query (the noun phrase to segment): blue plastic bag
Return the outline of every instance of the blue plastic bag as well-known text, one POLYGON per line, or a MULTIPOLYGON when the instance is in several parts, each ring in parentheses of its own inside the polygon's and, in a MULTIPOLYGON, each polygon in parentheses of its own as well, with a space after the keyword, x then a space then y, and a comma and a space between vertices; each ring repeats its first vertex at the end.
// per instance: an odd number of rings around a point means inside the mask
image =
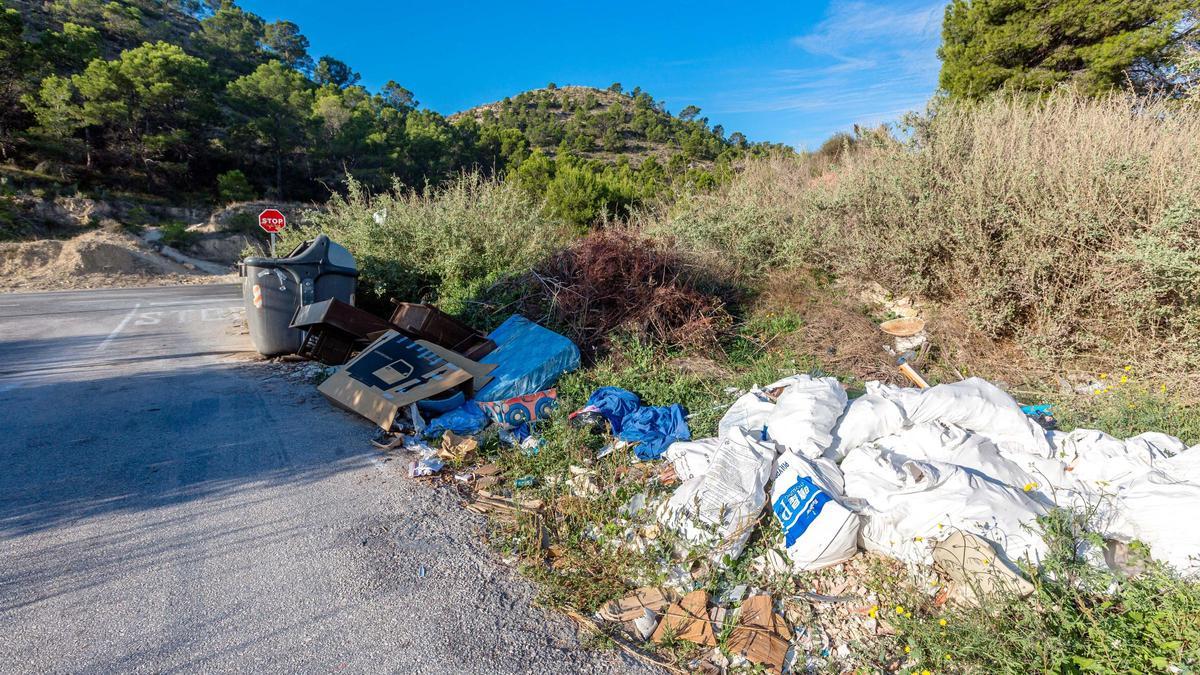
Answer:
POLYGON ((579 367, 580 355, 578 348, 568 339, 519 315, 513 315, 488 336, 498 347, 479 360, 483 364, 498 364, 490 374, 493 379, 475 394, 474 399, 480 401, 498 401, 534 393, 550 388, 561 375, 579 367))
POLYGON ((428 423, 425 430, 424 435, 428 437, 441 436, 448 430, 460 435, 467 435, 475 433, 486 427, 489 421, 487 417, 478 404, 472 401, 468 401, 461 406, 439 416, 428 423))
POLYGON ((622 431, 616 436, 621 440, 637 444, 634 448, 634 453, 640 460, 649 460, 658 459, 673 442, 691 440, 690 430, 686 421, 684 409, 679 403, 669 406, 643 407, 625 416, 622 421, 622 431))
POLYGON ((635 394, 622 388, 613 386, 606 386, 598 389, 590 396, 585 407, 574 414, 592 411, 600 413, 609 423, 613 434, 618 434, 622 431, 624 418, 638 409, 641 405, 640 398, 635 394))

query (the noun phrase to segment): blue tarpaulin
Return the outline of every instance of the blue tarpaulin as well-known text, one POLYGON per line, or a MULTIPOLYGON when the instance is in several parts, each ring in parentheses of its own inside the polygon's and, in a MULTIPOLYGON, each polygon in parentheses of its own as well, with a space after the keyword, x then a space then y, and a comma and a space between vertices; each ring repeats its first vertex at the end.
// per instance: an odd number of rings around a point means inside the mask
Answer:
POLYGON ((634 447, 634 453, 639 459, 646 460, 658 459, 673 442, 691 440, 690 430, 687 424, 683 407, 677 403, 669 406, 643 407, 625 416, 622 421, 622 431, 616 436, 621 440, 638 443, 634 447))
POLYGON ((473 396, 476 401, 498 401, 542 391, 553 386, 560 376, 579 367, 580 355, 578 348, 568 339, 519 315, 513 315, 487 337, 497 344, 497 348, 479 360, 483 364, 498 364, 490 374, 493 379, 473 396))

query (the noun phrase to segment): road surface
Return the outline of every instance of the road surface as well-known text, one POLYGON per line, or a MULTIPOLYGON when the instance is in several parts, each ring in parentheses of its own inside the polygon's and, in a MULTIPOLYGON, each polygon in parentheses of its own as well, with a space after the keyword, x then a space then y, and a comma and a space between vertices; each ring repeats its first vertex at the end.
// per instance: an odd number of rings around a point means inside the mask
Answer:
POLYGON ((249 339, 235 326, 241 306, 239 287, 222 285, 0 295, 0 663, 0 672, 360 672, 501 673, 629 671, 634 667, 612 655, 583 651, 569 623, 532 607, 533 588, 500 565, 480 541, 480 522, 455 504, 451 496, 404 478, 398 462, 385 462, 369 445, 370 425, 327 404, 312 386, 248 359, 249 339))

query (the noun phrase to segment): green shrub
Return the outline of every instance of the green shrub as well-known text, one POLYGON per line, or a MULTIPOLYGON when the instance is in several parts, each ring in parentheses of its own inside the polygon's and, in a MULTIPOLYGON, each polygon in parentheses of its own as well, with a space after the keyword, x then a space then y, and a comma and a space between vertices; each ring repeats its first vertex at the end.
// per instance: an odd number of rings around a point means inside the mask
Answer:
POLYGON ((234 169, 217 175, 217 183, 219 200, 223 204, 254 200, 257 196, 248 179, 242 171, 234 169))
POLYGON ((161 235, 160 241, 165 245, 177 249, 183 249, 187 247, 195 241, 197 234, 188 230, 188 226, 184 223, 180 222, 170 222, 164 224, 159 227, 159 231, 161 235))
POLYGON ((442 186, 420 193, 397 184, 391 192, 369 195, 360 183, 350 180, 346 195, 335 195, 324 210, 311 213, 308 224, 285 230, 282 250, 322 232, 347 247, 357 259, 367 293, 377 299, 416 301, 428 296, 449 312, 462 312, 479 291, 508 274, 524 273, 546 256, 566 244, 572 236, 570 229, 544 214, 539 202, 516 186, 466 173, 442 186))

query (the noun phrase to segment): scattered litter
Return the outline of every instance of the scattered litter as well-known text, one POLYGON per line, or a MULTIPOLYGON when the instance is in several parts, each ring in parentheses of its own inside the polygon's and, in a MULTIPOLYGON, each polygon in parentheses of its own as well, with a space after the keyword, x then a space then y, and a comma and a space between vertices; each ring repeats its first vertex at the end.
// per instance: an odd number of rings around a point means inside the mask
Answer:
POLYGON ((773 672, 782 674, 784 662, 792 639, 792 634, 783 617, 774 612, 772 598, 768 595, 757 595, 748 599, 741 605, 737 626, 733 629, 728 642, 729 651, 746 659, 752 663, 765 665, 773 672))
POLYGON ((479 447, 479 440, 473 437, 461 436, 449 430, 444 433, 438 454, 439 458, 448 461, 463 463, 471 460, 474 456, 479 447))
POLYGON ((409 472, 409 476, 414 478, 431 476, 441 471, 444 466, 444 462, 436 457, 432 457, 413 461, 410 465, 409 472))
POLYGON ((678 597, 670 591, 654 587, 644 587, 636 590, 624 597, 610 602, 599 610, 599 617, 604 620, 614 622, 632 621, 641 617, 645 610, 657 613, 671 603, 677 601, 678 597))
POLYGON ((481 489, 470 503, 465 504, 467 509, 477 513, 493 513, 505 517, 512 517, 523 513, 534 514, 538 512, 543 508, 544 504, 541 500, 527 500, 519 501, 490 493, 481 489))
POLYGON ((651 638, 653 642, 660 643, 669 638, 677 639, 704 645, 714 646, 718 644, 715 632, 708 613, 708 593, 702 589, 688 593, 680 601, 668 605, 663 612, 663 617, 651 638))
POLYGON ((523 476, 514 480, 514 487, 519 488, 527 488, 535 486, 536 480, 534 476, 523 476))
POLYGON ((616 438, 631 443, 635 443, 634 452, 639 459, 646 460, 658 459, 673 442, 690 440, 691 434, 686 419, 686 413, 681 405, 675 404, 669 406, 641 407, 623 418, 621 422, 621 429, 616 438))

